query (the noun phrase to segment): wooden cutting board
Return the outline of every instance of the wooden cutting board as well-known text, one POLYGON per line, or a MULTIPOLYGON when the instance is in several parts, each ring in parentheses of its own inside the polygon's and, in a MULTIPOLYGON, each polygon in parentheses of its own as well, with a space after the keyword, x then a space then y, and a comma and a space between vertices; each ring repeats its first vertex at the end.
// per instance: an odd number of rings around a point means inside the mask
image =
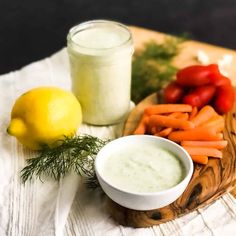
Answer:
MULTIPOLYGON (((196 164, 192 178, 186 190, 179 199, 178 199, 173 203, 163 208, 149 211, 138 211, 125 208, 108 199, 108 209, 115 220, 122 225, 136 227, 147 227, 160 224, 176 218, 213 202, 227 191, 233 190, 232 193, 236 193, 233 189, 236 184, 236 107, 236 102, 231 113, 230 111, 225 117, 225 123, 224 138, 228 140, 228 146, 223 152, 223 159, 210 159, 208 164, 204 166, 196 164)), ((198 50, 202 50, 209 55, 211 63, 217 62, 223 55, 228 54, 233 55, 236 59, 236 52, 232 50, 217 47, 192 41, 184 43, 182 51, 174 63, 174 64, 180 68, 192 64, 197 64, 195 59, 198 50)), ((152 94, 137 105, 128 117, 124 130, 124 135, 128 135, 132 133, 138 123, 144 109, 149 105, 158 103, 157 94, 152 94)), ((164 35, 159 33, 134 27, 131 27, 133 34, 136 49, 142 46, 145 41, 149 41, 151 39, 160 42, 164 39, 164 35)), ((232 81, 235 85, 236 71, 236 66, 231 65, 227 70, 232 81)))

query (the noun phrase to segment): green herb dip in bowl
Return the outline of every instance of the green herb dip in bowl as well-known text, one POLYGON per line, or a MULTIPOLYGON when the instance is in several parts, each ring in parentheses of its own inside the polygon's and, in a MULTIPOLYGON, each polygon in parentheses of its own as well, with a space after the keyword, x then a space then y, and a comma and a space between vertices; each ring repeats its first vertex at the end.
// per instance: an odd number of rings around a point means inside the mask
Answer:
POLYGON ((179 145, 167 139, 149 135, 132 135, 116 139, 109 143, 102 148, 96 157, 95 166, 96 173, 100 184, 105 193, 114 201, 123 206, 131 209, 140 210, 149 210, 163 207, 173 202, 183 193, 191 178, 193 171, 193 163, 188 153, 179 145))

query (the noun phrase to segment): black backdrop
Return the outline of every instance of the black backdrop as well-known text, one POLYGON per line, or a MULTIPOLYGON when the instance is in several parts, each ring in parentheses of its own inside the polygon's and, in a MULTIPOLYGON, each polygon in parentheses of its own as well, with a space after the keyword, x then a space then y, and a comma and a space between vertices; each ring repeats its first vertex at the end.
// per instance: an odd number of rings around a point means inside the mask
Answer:
POLYGON ((33 61, 41 59, 55 52, 66 45, 66 35, 70 27, 85 20, 98 19, 110 19, 133 25, 144 27, 167 33, 176 34, 180 34, 187 31, 193 39, 208 42, 213 44, 230 48, 236 49, 236 0, 114 0, 116 1, 108 0, 0 0, 0 74, 15 70, 33 61))

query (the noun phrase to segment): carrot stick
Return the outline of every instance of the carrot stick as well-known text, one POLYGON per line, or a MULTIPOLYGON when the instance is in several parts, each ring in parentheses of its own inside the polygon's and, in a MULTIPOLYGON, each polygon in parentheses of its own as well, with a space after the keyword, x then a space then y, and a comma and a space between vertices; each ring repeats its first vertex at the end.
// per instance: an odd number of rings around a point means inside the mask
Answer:
POLYGON ((182 112, 181 112, 174 112, 167 115, 170 117, 174 118, 178 118, 184 115, 183 114, 182 112))
POLYGON ((196 127, 207 121, 217 114, 213 108, 211 106, 207 105, 203 107, 198 113, 191 121, 195 124, 196 127))
POLYGON ((182 129, 186 130, 188 129, 192 129, 194 128, 194 124, 190 121, 189 121, 182 119, 173 118, 168 116, 160 115, 152 115, 151 117, 150 115, 149 122, 150 126, 154 126, 155 125, 163 127, 169 127, 178 129, 182 129))
POLYGON ((208 156, 204 155, 191 155, 192 160, 196 163, 203 164, 204 164, 204 165, 208 163, 208 156))
POLYGON ((189 117, 188 113, 178 112, 174 112, 172 113, 171 113, 167 116, 169 117, 181 119, 186 120, 190 119, 189 118, 189 117))
MULTIPOLYGON (((157 124, 154 124, 154 126, 151 126, 149 122, 147 123, 147 127, 146 131, 150 134, 156 134, 162 130, 162 127, 157 126, 157 124)), ((173 117, 175 118, 182 115, 184 113, 179 112, 176 112, 168 114, 169 117, 173 117)), ((149 116, 145 114, 145 115, 149 117, 149 116)))
MULTIPOLYGON (((148 123, 148 129, 149 133, 154 134, 156 134, 159 133, 162 129, 163 131, 162 127, 157 126, 157 124, 150 125, 150 123, 148 123)), ((171 117, 175 118, 182 115, 184 113, 179 112, 176 112, 168 114, 169 117, 171 117)))
MULTIPOLYGON (((166 133, 168 137, 169 133, 173 131, 173 129, 169 129, 166 131, 164 131, 165 127, 164 129, 159 129, 162 128, 157 124, 152 124, 148 123, 147 125, 148 127, 147 131, 149 132, 147 133, 158 135, 156 136, 166 137, 166 133), (159 133, 161 134, 158 133, 162 131, 163 130, 163 133, 159 133)), ((186 120, 188 120, 188 113, 176 112, 174 112, 169 114, 168 113, 168 117, 176 118, 180 118, 186 120)), ((170 126, 169 128, 171 128, 170 126)))
POLYGON ((139 123, 135 130, 133 134, 137 135, 144 134, 145 134, 146 130, 147 122, 148 124, 149 117, 144 114, 139 122, 139 123))
POLYGON ((202 127, 214 127, 217 131, 218 132, 222 132, 224 128, 225 123, 224 120, 223 116, 217 115, 218 116, 214 116, 209 120, 200 125, 202 127))
POLYGON ((187 104, 159 104, 157 105, 152 105, 146 108, 144 112, 145 114, 149 115, 153 115, 166 113, 179 112, 191 112, 192 110, 192 106, 187 104))
POLYGON ((189 122, 189 114, 187 113, 181 113, 183 114, 177 117, 177 118, 185 120, 188 120, 189 122))
POLYGON ((219 140, 223 140, 223 133, 219 132, 218 134, 218 132, 216 133, 219 139, 219 140))
POLYGON ((190 114, 189 119, 190 121, 196 116, 198 112, 198 108, 195 106, 194 106, 191 113, 190 114))
POLYGON ((183 141, 181 142, 181 146, 199 147, 208 147, 220 149, 224 149, 227 145, 228 142, 225 140, 220 140, 218 141, 183 141))
POLYGON ((169 139, 173 141, 178 142, 186 140, 191 141, 213 141, 222 140, 223 136, 222 133, 216 133, 216 131, 215 129, 210 127, 205 128, 202 128, 198 127, 190 130, 179 131, 175 131, 171 132, 168 136, 168 140, 169 139))
POLYGON ((159 132, 155 134, 155 136, 166 137, 173 131, 173 128, 169 127, 167 128, 165 128, 159 132))
POLYGON ((215 148, 205 147, 197 147, 181 146, 191 155, 204 155, 218 158, 222 158, 222 152, 215 148))
POLYGON ((158 127, 155 126, 151 127, 149 125, 148 129, 148 133, 152 134, 156 134, 158 131, 158 127))

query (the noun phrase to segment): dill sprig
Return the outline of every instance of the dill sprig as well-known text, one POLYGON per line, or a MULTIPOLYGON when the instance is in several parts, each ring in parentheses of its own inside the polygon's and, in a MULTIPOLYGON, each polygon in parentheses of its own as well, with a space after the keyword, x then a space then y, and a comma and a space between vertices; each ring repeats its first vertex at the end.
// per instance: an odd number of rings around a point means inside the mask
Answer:
POLYGON ((180 47, 180 43, 183 42, 184 38, 178 37, 173 37, 169 36, 165 38, 164 43, 158 43, 151 41, 145 44, 143 50, 136 52, 133 58, 132 69, 132 85, 131 94, 132 100, 136 103, 152 93, 157 91, 163 88, 174 76, 178 69, 172 65, 172 61, 175 56, 179 53, 180 47))
POLYGON ((55 147, 51 148, 47 146, 43 146, 36 158, 32 158, 27 160, 27 165, 21 172, 22 181, 25 183, 28 180, 30 180, 34 177, 39 178, 42 182, 45 177, 50 177, 58 181, 72 171, 73 171, 79 175, 85 177, 87 186, 91 188, 96 188, 98 184, 94 168, 94 164, 95 158, 100 149, 108 142, 100 139, 96 137, 88 135, 82 135, 78 136, 70 137, 65 137, 65 139, 60 141, 61 142, 60 146, 55 147))

